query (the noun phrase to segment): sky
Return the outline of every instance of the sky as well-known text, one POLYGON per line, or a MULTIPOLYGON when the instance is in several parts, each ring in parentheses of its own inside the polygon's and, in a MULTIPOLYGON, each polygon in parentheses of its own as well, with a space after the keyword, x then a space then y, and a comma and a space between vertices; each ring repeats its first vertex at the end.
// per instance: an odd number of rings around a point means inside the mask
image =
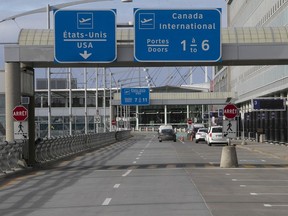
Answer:
MULTIPOLYGON (((134 0, 130 3, 122 3, 121 0, 99 0, 101 1, 94 0, 97 2, 91 3, 87 3, 75 6, 68 7, 64 9, 76 10, 95 9, 95 10, 102 9, 117 9, 117 23, 127 23, 133 21, 133 8, 154 9, 198 9, 202 8, 206 9, 215 8, 222 8, 222 27, 226 26, 226 0, 134 0)), ((14 20, 9 20, 0 23, 0 70, 4 68, 4 56, 3 48, 4 44, 18 43, 17 42, 19 31, 23 28, 32 28, 43 29, 47 28, 47 13, 44 12, 17 18, 14 20)), ((7 0, 9 1, 0 0, 0 20, 2 20, 15 15, 41 8, 47 7, 48 3, 51 6, 69 2, 75 2, 80 0, 7 0)), ((195 74, 196 79, 202 79, 203 74, 203 70, 199 69, 199 73, 195 74), (197 74, 200 76, 197 78, 197 74)), ((179 68, 175 73, 176 68, 172 73, 176 75, 183 72, 180 71, 187 71, 187 69, 179 68)), ((51 28, 53 28, 53 16, 51 16, 51 28)), ((157 69, 150 69, 151 74, 153 70, 160 70, 159 68, 157 69)), ((200 83, 203 80, 199 80, 200 83)), ((170 73, 167 75, 171 76, 170 73)))

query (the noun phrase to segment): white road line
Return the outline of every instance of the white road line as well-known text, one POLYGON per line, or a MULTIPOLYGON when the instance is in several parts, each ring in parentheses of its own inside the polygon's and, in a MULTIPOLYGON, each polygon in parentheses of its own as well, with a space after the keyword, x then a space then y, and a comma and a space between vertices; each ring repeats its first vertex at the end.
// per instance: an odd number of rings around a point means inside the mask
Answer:
POLYGON ((139 160, 141 158, 137 157, 136 160, 139 160))
POLYGON ((122 177, 125 177, 129 175, 132 171, 133 170, 128 170, 127 172, 122 175, 122 177))
POLYGON ((224 175, 230 176, 232 174, 227 173, 224 175))
POLYGON ((247 185, 240 185, 240 187, 247 187, 247 185))
POLYGON ((264 195, 268 195, 275 196, 273 195, 278 196, 288 196, 288 193, 251 193, 249 194, 253 196, 264 195))
POLYGON ((137 162, 138 161, 133 161, 133 164, 136 164, 137 162))
POLYGON ((102 206, 106 206, 109 205, 110 201, 111 203, 112 198, 106 198, 102 204, 102 206))
POLYGON ((288 205, 274 205, 268 204, 264 204, 264 207, 288 207, 288 205))
POLYGON ((232 179, 232 181, 249 181, 264 182, 287 182, 288 180, 279 180, 275 179, 277 180, 273 179, 269 180, 269 179, 264 180, 262 179, 232 179))
POLYGON ((119 188, 120 186, 120 184, 115 184, 113 188, 119 188))

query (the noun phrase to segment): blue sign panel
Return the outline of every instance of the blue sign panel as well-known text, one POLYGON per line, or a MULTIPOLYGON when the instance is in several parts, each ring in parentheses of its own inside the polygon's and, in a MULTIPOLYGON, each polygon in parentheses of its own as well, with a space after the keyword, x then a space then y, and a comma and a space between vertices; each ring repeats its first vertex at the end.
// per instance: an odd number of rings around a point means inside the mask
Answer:
POLYGON ((158 62, 162 61, 171 62, 187 61, 192 62, 214 62, 221 61, 221 9, 200 10, 166 10, 134 9, 135 28, 135 32, 134 57, 135 61, 144 62, 158 62))
POLYGON ((102 63, 111 62, 115 60, 117 56, 116 45, 116 14, 115 10, 103 10, 95 11, 85 10, 81 11, 65 10, 56 10, 54 14, 55 26, 55 35, 54 58, 56 62, 63 63, 79 62, 88 63, 102 63))
POLYGON ((285 111, 286 109, 286 100, 283 98, 256 98, 251 100, 252 104, 252 110, 273 111, 285 111))
POLYGON ((150 92, 149 88, 122 88, 121 91, 121 105, 127 105, 132 106, 141 105, 141 106, 150 104, 150 92))

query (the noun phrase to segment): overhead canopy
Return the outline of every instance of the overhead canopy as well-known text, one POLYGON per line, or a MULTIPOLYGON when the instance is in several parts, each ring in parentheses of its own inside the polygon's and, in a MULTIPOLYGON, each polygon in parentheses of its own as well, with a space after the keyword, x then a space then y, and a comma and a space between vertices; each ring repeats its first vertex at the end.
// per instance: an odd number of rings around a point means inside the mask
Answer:
POLYGON ((54 29, 22 29, 19 35, 18 45, 5 45, 5 62, 21 62, 34 67, 145 67, 178 66, 202 66, 225 65, 276 65, 288 63, 288 27, 265 27, 257 28, 253 27, 247 28, 225 28, 221 29, 222 47, 222 61, 216 62, 134 62, 134 29, 131 27, 117 27, 117 60, 111 63, 73 63, 59 64, 54 62, 54 29))

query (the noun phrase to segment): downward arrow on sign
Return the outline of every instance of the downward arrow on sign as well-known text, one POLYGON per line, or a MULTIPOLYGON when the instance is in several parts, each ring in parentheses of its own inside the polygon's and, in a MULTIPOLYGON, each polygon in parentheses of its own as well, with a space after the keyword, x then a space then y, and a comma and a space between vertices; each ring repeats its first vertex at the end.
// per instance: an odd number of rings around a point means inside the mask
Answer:
POLYGON ((84 53, 78 53, 85 59, 90 58, 88 57, 92 55, 92 53, 87 53, 87 50, 85 50, 84 53))

